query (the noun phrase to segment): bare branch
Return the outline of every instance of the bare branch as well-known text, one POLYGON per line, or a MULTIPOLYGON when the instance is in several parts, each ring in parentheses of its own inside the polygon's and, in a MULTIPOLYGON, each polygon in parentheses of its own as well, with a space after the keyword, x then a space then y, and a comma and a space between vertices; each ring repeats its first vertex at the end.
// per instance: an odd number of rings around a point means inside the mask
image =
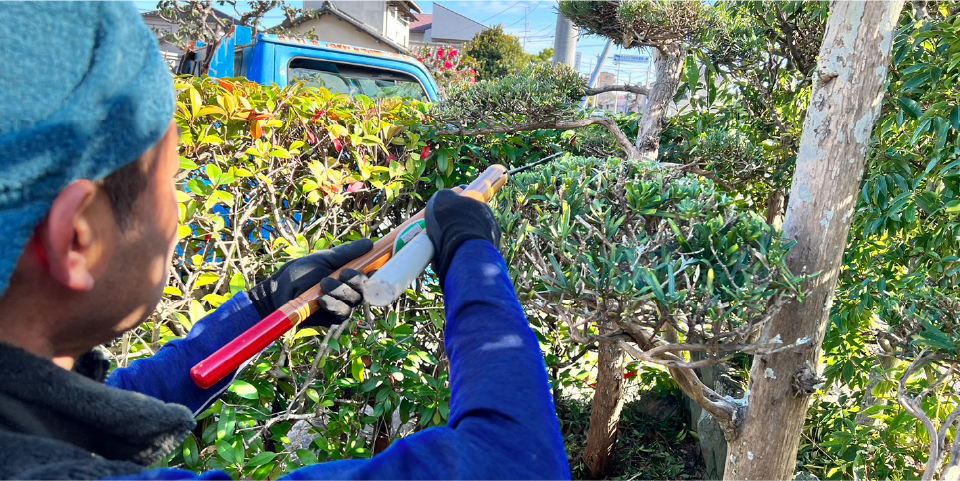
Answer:
MULTIPOLYGON (((927 395, 926 391, 920 396, 915 398, 907 395, 906 382, 921 368, 928 363, 940 359, 940 355, 927 355, 924 349, 909 366, 899 380, 898 400, 905 410, 920 421, 924 426, 930 437, 929 457, 922 480, 927 481, 934 479, 937 469, 943 458, 943 450, 945 439, 940 434, 934 423, 922 408, 923 397, 927 395)), ((949 416, 952 418, 951 423, 955 420, 954 412, 949 416)), ((943 429, 944 435, 950 426, 946 424, 946 429, 943 429)))
POLYGON ((623 91, 645 96, 649 94, 649 88, 643 86, 622 84, 624 85, 611 85, 600 87, 587 89, 586 95, 592 96, 607 92, 618 91, 623 91))
MULTIPOLYGON (((716 418, 720 423, 728 439, 735 435, 736 431, 737 414, 738 408, 734 403, 728 401, 704 384, 702 382, 693 370, 689 368, 669 367, 670 374, 677 382, 682 391, 716 418)), ((629 342, 619 340, 618 345, 634 358, 647 360, 645 354, 629 342)), ((677 362, 683 362, 682 358, 669 354, 664 354, 677 362)))

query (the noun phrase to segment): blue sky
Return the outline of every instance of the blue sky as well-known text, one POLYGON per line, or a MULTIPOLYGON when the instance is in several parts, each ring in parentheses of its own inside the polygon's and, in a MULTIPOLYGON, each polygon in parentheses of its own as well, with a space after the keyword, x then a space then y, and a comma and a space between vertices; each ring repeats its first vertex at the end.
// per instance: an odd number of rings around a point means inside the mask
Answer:
MULTIPOLYGON (((488 26, 502 24, 506 32, 519 38, 526 52, 535 54, 546 48, 553 47, 557 15, 557 0, 483 1, 416 1, 425 13, 432 13, 434 4, 438 4, 488 26)), ((630 51, 613 46, 605 66, 604 70, 616 74, 622 83, 643 83, 647 76, 648 67, 646 63, 627 63, 615 64, 610 57, 616 53, 632 55, 640 54, 636 49, 630 51)), ((584 73, 592 72, 606 39, 593 36, 583 36, 579 39, 577 49, 581 54, 580 71, 584 73)), ((268 13, 265 24, 269 26, 280 22, 283 17, 280 11, 268 13)), ((157 2, 145 1, 134 2, 141 11, 147 11, 155 8, 157 2)), ((303 7, 303 1, 287 1, 292 7, 303 7)), ((238 6, 243 12, 244 1, 238 1, 238 6)), ((234 14, 228 7, 224 7, 225 13, 234 14)))
MULTIPOLYGON (((519 38, 527 53, 538 53, 545 48, 553 48, 557 16, 557 0, 539 1, 533 0, 505 1, 417 1, 425 13, 431 13, 434 2, 488 26, 502 24, 506 32, 519 38)), ((580 72, 586 73, 596 65, 597 58, 601 52, 606 40, 595 36, 582 36, 578 41, 577 49, 581 54, 580 72)), ((617 65, 608 57, 604 70, 618 75, 622 82, 642 83, 647 75, 647 64, 625 62, 617 65)), ((635 49, 629 51, 612 46, 609 57, 617 53, 637 55, 639 51, 635 49)))

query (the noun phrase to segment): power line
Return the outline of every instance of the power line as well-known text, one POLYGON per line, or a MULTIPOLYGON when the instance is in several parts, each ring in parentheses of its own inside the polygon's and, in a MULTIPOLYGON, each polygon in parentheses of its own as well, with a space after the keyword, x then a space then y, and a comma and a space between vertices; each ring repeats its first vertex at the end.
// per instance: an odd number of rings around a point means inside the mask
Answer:
POLYGON ((481 24, 485 24, 491 19, 498 16, 511 9, 523 1, 524 0, 519 0, 502 11, 489 17, 486 19, 480 22, 481 24))
POLYGON ((533 8, 528 11, 524 17, 522 17, 515 22, 510 25, 506 27, 504 27, 505 29, 513 26, 520 22, 525 20, 526 19, 526 15, 529 15, 529 13, 535 10, 542 2, 542 0, 537 2, 537 3, 533 8))
POLYGON ((538 34, 551 27, 556 27, 556 24, 550 25, 549 23, 548 25, 534 33, 529 37, 536 37, 538 34))

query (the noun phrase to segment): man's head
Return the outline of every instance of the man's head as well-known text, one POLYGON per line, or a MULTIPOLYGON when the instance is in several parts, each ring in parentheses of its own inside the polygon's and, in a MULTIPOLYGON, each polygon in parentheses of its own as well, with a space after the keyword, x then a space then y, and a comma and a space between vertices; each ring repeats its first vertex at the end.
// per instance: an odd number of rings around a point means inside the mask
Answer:
POLYGON ((177 208, 173 180, 178 164, 176 126, 171 122, 174 103, 170 74, 160 55, 155 39, 131 4, 110 2, 96 3, 0 2, 0 38, 4 68, 0 73, 0 90, 6 97, 0 104, 0 225, 4 225, 4 247, 0 255, 0 339, 45 357, 75 356, 139 323, 155 307, 163 288, 176 235, 177 208))

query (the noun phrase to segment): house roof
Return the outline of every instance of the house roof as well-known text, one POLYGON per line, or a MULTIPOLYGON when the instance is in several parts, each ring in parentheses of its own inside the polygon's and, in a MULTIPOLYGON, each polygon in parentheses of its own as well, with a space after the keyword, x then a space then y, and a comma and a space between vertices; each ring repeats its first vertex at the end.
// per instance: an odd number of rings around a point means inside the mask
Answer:
POLYGON ((439 19, 439 23, 434 22, 432 25, 432 36, 434 41, 469 41, 475 34, 488 28, 487 26, 451 9, 435 3, 433 11, 434 20, 439 19))
POLYGON ((439 8, 458 16, 472 23, 484 28, 488 28, 481 23, 474 20, 462 14, 451 9, 435 3, 434 8, 439 8))
POLYGON ((433 14, 415 14, 416 20, 410 24, 410 32, 422 32, 427 30, 427 29, 431 28, 433 20, 433 14))
MULTIPOLYGON (((286 28, 292 28, 327 14, 333 15, 339 19, 348 23, 360 30, 401 53, 408 54, 408 49, 403 46, 384 36, 377 30, 363 22, 341 11, 330 1, 324 1, 320 8, 304 14, 299 17, 290 25, 282 26, 286 28)), ((279 26, 267 30, 268 33, 278 33, 282 30, 279 26)))
POLYGON ((400 13, 409 21, 415 21, 416 15, 422 13, 422 10, 416 2, 412 0, 392 0, 388 1, 389 5, 397 7, 400 13))

